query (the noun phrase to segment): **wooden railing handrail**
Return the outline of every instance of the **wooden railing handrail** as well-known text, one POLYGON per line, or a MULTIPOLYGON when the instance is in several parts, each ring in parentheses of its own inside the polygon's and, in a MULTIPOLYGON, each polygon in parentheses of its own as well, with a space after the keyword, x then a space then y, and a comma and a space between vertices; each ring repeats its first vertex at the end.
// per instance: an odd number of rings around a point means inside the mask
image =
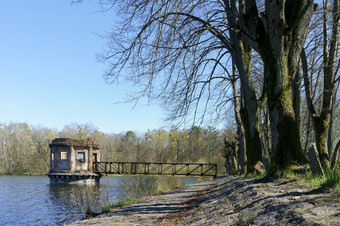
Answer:
POLYGON ((153 162, 117 162, 119 161, 111 162, 101 162, 93 162, 93 169, 95 173, 114 174, 133 174, 156 175, 171 175, 194 176, 210 176, 217 177, 217 164, 207 163, 175 163, 153 162))

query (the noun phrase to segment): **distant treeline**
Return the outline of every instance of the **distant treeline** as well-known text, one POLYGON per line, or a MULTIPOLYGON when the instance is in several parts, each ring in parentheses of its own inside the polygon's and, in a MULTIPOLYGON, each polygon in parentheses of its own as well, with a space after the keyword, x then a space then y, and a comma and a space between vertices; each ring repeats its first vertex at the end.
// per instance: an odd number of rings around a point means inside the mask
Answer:
POLYGON ((118 134, 106 134, 99 131, 93 124, 74 124, 66 125, 62 131, 36 126, 32 126, 25 123, 11 123, 7 124, 0 124, 0 174, 7 174, 11 175, 16 174, 46 174, 49 170, 49 145, 54 138, 59 137, 65 137, 77 139, 85 139, 89 137, 94 138, 100 146, 101 150, 101 161, 136 161, 159 162, 190 162, 217 163, 222 167, 224 163, 224 159, 222 156, 224 152, 224 141, 225 137, 233 137, 235 136, 231 130, 225 131, 219 131, 211 127, 207 128, 203 128, 195 126, 189 129, 180 129, 173 128, 168 131, 161 129, 149 131, 143 134, 137 134, 132 131, 123 132, 118 134))

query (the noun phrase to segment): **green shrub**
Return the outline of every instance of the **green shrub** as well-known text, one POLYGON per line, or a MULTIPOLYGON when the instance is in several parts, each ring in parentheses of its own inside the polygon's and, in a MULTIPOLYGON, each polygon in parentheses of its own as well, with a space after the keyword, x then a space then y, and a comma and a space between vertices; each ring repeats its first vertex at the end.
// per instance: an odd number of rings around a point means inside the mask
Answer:
POLYGON ((130 201, 128 202, 126 202, 122 200, 120 200, 115 203, 107 204, 102 206, 101 214, 102 213, 106 213, 111 211, 111 209, 120 208, 125 206, 129 204, 130 204, 134 203, 130 201))

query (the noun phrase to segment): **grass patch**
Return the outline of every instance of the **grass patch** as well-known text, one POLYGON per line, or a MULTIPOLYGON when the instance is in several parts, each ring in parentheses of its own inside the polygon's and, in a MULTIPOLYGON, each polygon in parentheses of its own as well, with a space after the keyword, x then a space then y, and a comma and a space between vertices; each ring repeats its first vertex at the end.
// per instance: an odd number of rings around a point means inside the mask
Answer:
MULTIPOLYGON (((119 201, 115 203, 110 206, 112 208, 120 208, 126 206, 127 203, 124 201, 123 200, 119 200, 119 201)), ((129 202, 130 204, 132 203, 130 202, 129 202)))
POLYGON ((340 194, 340 171, 338 170, 324 170, 324 175, 313 175, 310 171, 306 171, 305 173, 300 175, 296 175, 297 181, 301 184, 307 187, 310 187, 316 189, 320 189, 325 191, 329 191, 335 194, 340 194))
MULTIPOLYGON (((329 191, 336 195, 340 195, 340 170, 324 170, 324 175, 313 175, 309 169, 308 165, 302 166, 292 165, 291 168, 287 169, 280 174, 278 178, 274 181, 281 182, 289 181, 306 188, 319 189, 326 191, 329 191)), ((265 181, 267 176, 264 172, 261 174, 250 174, 240 176, 252 179, 259 181, 265 181)))
POLYGON ((313 175, 310 170, 305 170, 307 169, 302 170, 300 169, 298 170, 290 170, 286 171, 283 177, 283 179, 287 179, 294 180, 300 185, 316 189, 320 189, 325 191, 329 191, 335 194, 340 194, 340 171, 338 170, 324 170, 324 175, 313 175))
POLYGON ((268 175, 265 173, 253 173, 255 174, 251 174, 245 175, 246 178, 250 178, 252 179, 259 180, 263 179, 268 175))
POLYGON ((102 210, 101 210, 100 214, 104 213, 108 213, 109 212, 113 209, 119 208, 123 208, 124 207, 135 203, 139 201, 137 200, 130 200, 128 201, 120 200, 115 203, 113 203, 102 206, 102 210))
POLYGON ((340 191, 340 171, 332 170, 327 170, 324 172, 324 176, 322 178, 321 189, 325 190, 329 190, 334 192, 337 193, 340 191))

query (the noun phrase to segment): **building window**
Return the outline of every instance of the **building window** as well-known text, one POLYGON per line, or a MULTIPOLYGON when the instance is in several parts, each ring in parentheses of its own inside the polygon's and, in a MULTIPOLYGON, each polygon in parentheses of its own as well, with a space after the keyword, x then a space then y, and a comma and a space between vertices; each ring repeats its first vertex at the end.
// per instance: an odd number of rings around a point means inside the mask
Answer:
POLYGON ((67 160, 67 152, 60 152, 60 159, 63 160, 67 160))
POLYGON ((85 152, 78 152, 77 155, 77 161, 81 162, 85 162, 85 152))
POLYGON ((51 153, 51 159, 54 160, 54 153, 51 153))

